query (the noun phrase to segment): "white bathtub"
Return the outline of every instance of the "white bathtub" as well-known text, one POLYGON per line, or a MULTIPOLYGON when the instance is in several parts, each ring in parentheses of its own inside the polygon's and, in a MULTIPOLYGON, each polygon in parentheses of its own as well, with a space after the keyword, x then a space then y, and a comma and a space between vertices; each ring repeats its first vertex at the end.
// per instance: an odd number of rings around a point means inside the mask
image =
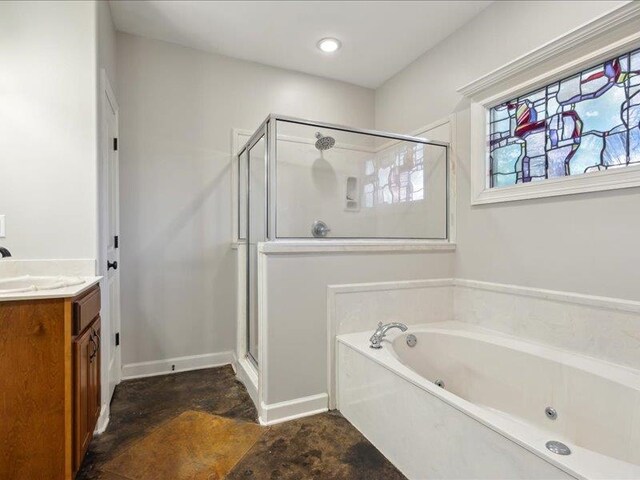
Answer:
POLYGON ((337 354, 337 406, 344 415, 410 478, 581 478, 640 479, 640 372, 583 356, 532 343, 458 322, 444 322, 409 328, 406 333, 390 333, 381 350, 369 349, 370 331, 339 336, 337 354), (550 452, 544 445, 551 440, 561 441, 571 448, 571 455, 561 456, 550 452), (417 336, 417 344, 412 349, 405 343, 408 333, 417 336), (555 420, 547 418, 545 407, 553 407, 558 414, 555 420), (443 380, 445 388, 434 385, 435 380, 443 380))

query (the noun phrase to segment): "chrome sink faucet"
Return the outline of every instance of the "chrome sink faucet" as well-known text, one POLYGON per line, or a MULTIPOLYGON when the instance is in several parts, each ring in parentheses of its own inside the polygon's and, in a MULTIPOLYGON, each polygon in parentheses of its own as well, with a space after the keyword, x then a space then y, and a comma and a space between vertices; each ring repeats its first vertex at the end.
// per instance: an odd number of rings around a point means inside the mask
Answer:
POLYGON ((404 324, 396 322, 385 324, 379 322, 376 330, 370 339, 371 344, 370 348, 378 349, 382 348, 381 341, 386 335, 387 331, 393 328, 397 328, 404 332, 409 328, 404 324))

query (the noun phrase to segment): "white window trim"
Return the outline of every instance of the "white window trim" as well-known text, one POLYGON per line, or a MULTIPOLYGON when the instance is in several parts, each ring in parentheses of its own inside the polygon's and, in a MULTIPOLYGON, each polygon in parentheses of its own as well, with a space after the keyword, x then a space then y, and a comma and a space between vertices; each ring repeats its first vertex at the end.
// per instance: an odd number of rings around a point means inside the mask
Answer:
POLYGON ((489 178, 488 119, 489 109, 503 102, 541 87, 615 56, 640 47, 640 2, 630 2, 591 21, 459 89, 460 93, 472 99, 470 110, 471 205, 477 205, 627 188, 640 186, 640 165, 574 176, 560 177, 536 182, 497 188, 489 188, 489 178), (570 52, 583 53, 574 58, 567 57, 570 52), (523 81, 518 80, 530 73, 530 77, 523 81))

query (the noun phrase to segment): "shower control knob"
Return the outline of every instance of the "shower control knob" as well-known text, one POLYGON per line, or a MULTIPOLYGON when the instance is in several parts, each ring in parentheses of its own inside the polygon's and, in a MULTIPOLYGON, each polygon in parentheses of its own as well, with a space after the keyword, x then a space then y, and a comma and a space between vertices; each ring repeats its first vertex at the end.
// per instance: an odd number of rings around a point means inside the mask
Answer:
POLYGON ((327 236, 327 235, 331 230, 323 221, 319 220, 318 220, 313 223, 312 228, 312 235, 317 238, 323 238, 327 236))

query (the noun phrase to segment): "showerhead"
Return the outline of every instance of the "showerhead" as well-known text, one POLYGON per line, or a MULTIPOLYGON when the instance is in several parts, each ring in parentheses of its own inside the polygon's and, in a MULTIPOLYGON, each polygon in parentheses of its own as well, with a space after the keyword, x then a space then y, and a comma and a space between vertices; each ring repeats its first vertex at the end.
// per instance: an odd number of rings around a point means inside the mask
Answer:
POLYGON ((315 143, 315 148, 321 151, 327 150, 332 148, 335 144, 335 138, 328 136, 323 136, 319 131, 316 134, 317 141, 315 143))

